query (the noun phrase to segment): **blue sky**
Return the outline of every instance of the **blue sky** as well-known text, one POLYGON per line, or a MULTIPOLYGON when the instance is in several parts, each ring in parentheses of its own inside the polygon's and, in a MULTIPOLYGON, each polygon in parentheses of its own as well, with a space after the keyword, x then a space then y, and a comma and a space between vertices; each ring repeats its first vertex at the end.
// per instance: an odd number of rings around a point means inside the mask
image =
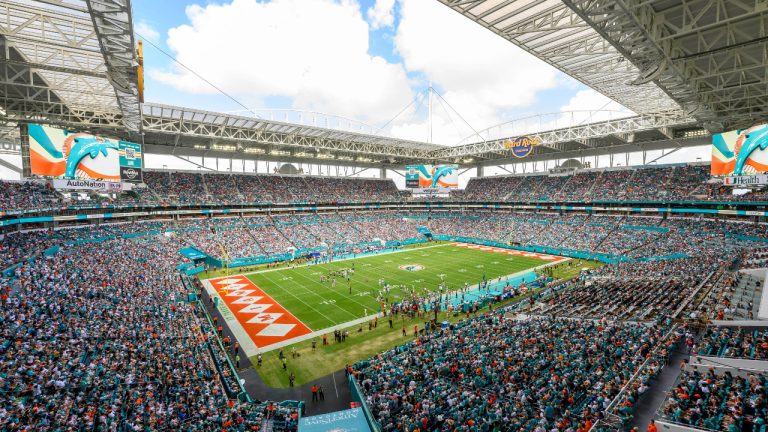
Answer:
MULTIPOLYGON (((450 109, 437 101, 434 106, 434 142, 451 145, 478 130, 516 118, 571 109, 622 108, 433 0, 228 0, 217 2, 170 0, 133 0, 135 30, 250 108, 311 110, 352 118, 377 127, 388 122, 431 84, 448 102, 450 109)), ((217 111, 239 111, 243 108, 191 74, 145 42, 145 100, 217 111)), ((420 140, 426 137, 426 103, 419 102, 391 122, 384 134, 420 140)))

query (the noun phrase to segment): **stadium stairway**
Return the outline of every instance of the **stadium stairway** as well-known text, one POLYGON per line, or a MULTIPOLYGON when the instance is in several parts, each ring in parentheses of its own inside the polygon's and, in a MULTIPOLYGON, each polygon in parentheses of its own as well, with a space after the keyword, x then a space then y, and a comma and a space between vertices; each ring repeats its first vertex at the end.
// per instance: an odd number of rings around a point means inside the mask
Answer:
POLYGON ((600 250, 600 246, 620 228, 621 223, 624 219, 624 217, 620 217, 616 222, 614 225, 598 243, 592 246, 591 245, 591 249, 596 251, 600 250))
POLYGON ((679 349, 675 349, 670 357, 668 364, 663 369, 659 375, 652 381, 648 389, 639 399, 634 410, 634 416, 629 425, 625 427, 625 430, 630 430, 634 427, 638 427, 642 431, 646 431, 651 419, 653 419, 667 397, 669 391, 675 383, 681 371, 681 365, 683 361, 690 358, 689 354, 679 349))
POLYGON ((271 214, 269 215, 268 215, 270 222, 274 227, 275 229, 279 234, 281 236, 290 244, 294 247, 298 249, 299 248, 285 233, 281 228, 280 224, 276 221, 275 220, 271 214))

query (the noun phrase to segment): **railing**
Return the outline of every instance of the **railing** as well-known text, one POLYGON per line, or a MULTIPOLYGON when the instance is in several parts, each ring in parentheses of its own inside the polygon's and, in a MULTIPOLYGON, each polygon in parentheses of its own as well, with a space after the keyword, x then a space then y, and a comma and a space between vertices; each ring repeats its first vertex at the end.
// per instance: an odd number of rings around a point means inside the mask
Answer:
MULTIPOLYGON (((620 417, 616 413, 617 406, 630 388, 646 369, 651 359, 658 358, 658 354, 661 347, 665 346, 664 343, 669 340, 675 333, 678 328, 678 324, 674 324, 671 328, 661 339, 656 345, 656 347, 644 361, 638 369, 622 388, 604 411, 606 418, 610 416, 614 417, 619 420, 619 424, 623 423, 620 417)), ((597 424, 597 422, 593 427, 593 429, 597 424)))
POLYGON ((348 382, 353 400, 359 403, 363 411, 369 426, 372 432, 381 432, 382 428, 381 424, 375 420, 369 406, 363 397, 363 393, 355 379, 353 374, 348 375, 348 382))
MULTIPOLYGON (((204 313, 209 325, 213 331, 214 336, 219 347, 224 354, 228 365, 238 386, 241 391, 235 396, 239 399, 245 397, 245 401, 252 402, 246 391, 241 381, 236 369, 231 360, 228 352, 225 348, 215 329, 216 329, 207 310, 201 300, 197 299, 197 304, 204 313)), ((216 362, 215 353, 211 352, 214 363, 218 370, 218 363, 216 362)), ((222 374, 222 381, 226 390, 230 387, 227 385, 222 374)), ((219 371, 220 375, 221 371, 219 371)))

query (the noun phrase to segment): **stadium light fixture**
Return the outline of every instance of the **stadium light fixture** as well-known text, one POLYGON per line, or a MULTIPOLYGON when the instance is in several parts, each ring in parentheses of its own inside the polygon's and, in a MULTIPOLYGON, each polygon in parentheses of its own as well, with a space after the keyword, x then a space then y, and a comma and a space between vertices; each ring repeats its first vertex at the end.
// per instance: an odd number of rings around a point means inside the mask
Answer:
POLYGON ((225 145, 215 144, 210 147, 214 150, 225 151, 234 151, 236 150, 236 146, 229 145, 225 145))
POLYGON ((243 150, 245 153, 254 154, 264 154, 265 152, 265 150, 260 148, 247 148, 243 150))

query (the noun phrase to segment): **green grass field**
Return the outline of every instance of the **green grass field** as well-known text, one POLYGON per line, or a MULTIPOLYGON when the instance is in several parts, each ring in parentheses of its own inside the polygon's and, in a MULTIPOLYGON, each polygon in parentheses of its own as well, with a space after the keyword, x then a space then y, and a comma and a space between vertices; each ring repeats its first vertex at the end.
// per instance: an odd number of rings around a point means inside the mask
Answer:
MULTIPOLYGON (((391 285, 403 285, 436 290, 443 273, 449 292, 463 287, 465 282, 472 286, 481 281, 484 273, 488 280, 524 271, 550 262, 545 260, 453 246, 449 242, 410 246, 396 252, 329 263, 292 268, 288 264, 269 270, 264 266, 247 269, 245 275, 289 311, 313 330, 317 331, 354 320, 379 311, 380 305, 375 298, 381 277, 391 285), (346 281, 338 277, 335 289, 329 282, 320 283, 320 274, 333 270, 351 268, 354 261, 356 272, 351 278, 353 293, 351 297, 346 281), (400 269, 406 265, 421 265, 424 269, 413 271, 400 269)), ((316 350, 311 350, 311 339, 283 348, 287 354, 293 347, 302 355, 295 359, 288 357, 288 371, 284 371, 276 350, 264 353, 262 366, 256 368, 266 385, 277 388, 288 387, 288 372, 294 372, 297 386, 304 384, 343 368, 345 364, 351 364, 414 339, 413 328, 415 324, 422 328, 426 317, 412 320, 399 316, 391 330, 386 319, 379 319, 379 326, 369 331, 367 325, 358 333, 359 325, 348 326, 349 339, 342 343, 335 343, 331 336, 329 345, 323 347, 319 342, 316 350), (404 325, 408 329, 407 335, 403 337, 401 330, 404 325)), ((569 278, 577 275, 582 268, 593 268, 602 264, 588 260, 579 264, 571 259, 559 265, 554 275, 559 278, 569 278)), ((443 310, 437 319, 456 322, 464 318, 465 314, 450 314, 443 310)), ((399 289, 392 289, 389 301, 396 301, 405 294, 399 289)), ((220 270, 199 275, 203 278, 224 276, 225 272, 220 270)), ((531 294, 529 293, 506 302, 514 302, 531 294)), ((230 273, 241 273, 245 270, 231 270, 230 273)), ((256 365, 255 356, 250 360, 256 365)))
MULTIPOLYGON (((295 268, 285 268, 248 274, 248 278, 310 328, 316 331, 354 320, 380 311, 380 302, 375 299, 380 289, 379 279, 384 279, 388 285, 414 287, 420 292, 424 289, 436 291, 443 275, 449 292, 463 287, 465 282, 471 286, 482 281, 484 275, 489 279, 516 273, 548 263, 538 259, 470 249, 444 244, 440 244, 379 255, 295 268), (354 262, 355 273, 351 277, 352 295, 346 280, 338 276, 335 287, 328 281, 320 283, 320 275, 332 271, 351 268, 354 262), (400 268, 409 265, 422 266, 419 271, 411 271, 400 268)), ((396 287, 389 294, 390 303, 404 298, 405 292, 396 287)))

